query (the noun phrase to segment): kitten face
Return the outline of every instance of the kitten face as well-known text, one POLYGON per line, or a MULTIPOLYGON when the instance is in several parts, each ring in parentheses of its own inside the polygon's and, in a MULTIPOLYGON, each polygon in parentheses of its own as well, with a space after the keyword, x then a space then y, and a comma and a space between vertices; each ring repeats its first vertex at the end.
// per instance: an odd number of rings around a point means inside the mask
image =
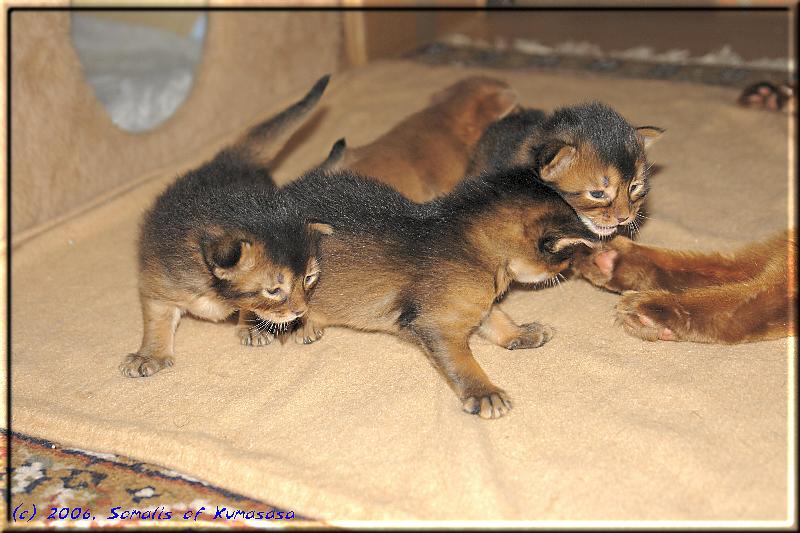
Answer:
POLYGON ((313 252, 309 251, 304 265, 292 260, 293 266, 289 266, 288 262, 276 260, 269 252, 267 245, 251 236, 226 236, 203 244, 204 258, 214 278, 213 287, 221 298, 229 305, 237 309, 252 311, 262 320, 275 324, 287 324, 307 313, 307 297, 316 284, 320 274, 319 264, 313 252))
POLYGON ((541 168, 542 180, 550 182, 577 213, 581 221, 596 235, 605 236, 613 234, 619 226, 632 223, 636 218, 649 190, 647 170, 648 166, 644 148, 647 143, 641 139, 634 143, 627 143, 619 147, 613 161, 603 160, 590 144, 562 145, 548 164, 541 168))
POLYGON ((612 164, 604 164, 586 147, 578 151, 576 160, 558 183, 558 187, 566 200, 576 211, 584 224, 597 235, 604 236, 613 234, 619 225, 625 225, 631 223, 637 215, 649 190, 646 172, 646 162, 643 151, 639 154, 630 154, 624 165, 612 164))

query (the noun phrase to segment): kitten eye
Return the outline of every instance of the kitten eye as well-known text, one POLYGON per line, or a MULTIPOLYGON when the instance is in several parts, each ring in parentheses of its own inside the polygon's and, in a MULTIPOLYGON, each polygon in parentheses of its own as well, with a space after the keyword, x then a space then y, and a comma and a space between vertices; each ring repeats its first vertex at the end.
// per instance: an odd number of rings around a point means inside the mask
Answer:
POLYGON ((592 198, 597 199, 601 199, 605 197, 605 195, 604 191, 600 190, 596 190, 592 191, 589 191, 589 194, 592 198))
POLYGON ((319 274, 318 272, 316 272, 306 275, 306 276, 304 280, 304 284, 305 288, 310 288, 317 281, 319 274))
POLYGON ((266 296, 272 299, 278 299, 282 296, 282 291, 280 287, 275 287, 271 289, 264 289, 263 292, 266 296))
POLYGON ((629 195, 633 195, 637 193, 641 191, 642 185, 641 183, 632 183, 629 189, 629 195))

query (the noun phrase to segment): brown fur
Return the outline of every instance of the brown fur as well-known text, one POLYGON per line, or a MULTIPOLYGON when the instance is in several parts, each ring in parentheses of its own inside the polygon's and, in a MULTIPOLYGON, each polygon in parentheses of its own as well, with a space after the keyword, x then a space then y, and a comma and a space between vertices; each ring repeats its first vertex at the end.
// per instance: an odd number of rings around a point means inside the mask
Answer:
POLYGON ((472 152, 486 126, 511 111, 516 106, 517 96, 505 82, 487 77, 470 77, 455 83, 433 96, 430 106, 408 117, 378 139, 366 145, 347 150, 340 168, 346 168, 389 185, 414 201, 423 202, 450 191, 463 178, 472 152))
POLYGON ((656 339, 730 344, 779 338, 796 334, 795 311, 797 300, 796 269, 797 240, 793 228, 761 242, 753 243, 729 255, 717 253, 705 254, 676 251, 642 245, 618 236, 602 248, 576 262, 575 269, 593 284, 624 294, 616 308, 618 319, 628 333, 652 341, 656 339))
POLYGON ((512 407, 505 391, 492 383, 473 357, 467 341, 474 332, 507 349, 536 348, 552 338, 552 328, 536 323, 518 325, 493 305, 513 281, 531 283, 547 281, 567 267, 575 247, 592 244, 593 234, 581 224, 568 205, 524 168, 512 173, 466 182, 444 198, 427 204, 413 204, 387 188, 356 176, 320 174, 304 177, 283 189, 307 200, 310 215, 328 220, 336 231, 321 241, 322 275, 309 300, 309 310, 294 337, 298 343, 307 344, 320 338, 327 326, 342 326, 361 330, 391 333, 420 346, 460 399, 464 410, 485 418, 499 418, 512 407))

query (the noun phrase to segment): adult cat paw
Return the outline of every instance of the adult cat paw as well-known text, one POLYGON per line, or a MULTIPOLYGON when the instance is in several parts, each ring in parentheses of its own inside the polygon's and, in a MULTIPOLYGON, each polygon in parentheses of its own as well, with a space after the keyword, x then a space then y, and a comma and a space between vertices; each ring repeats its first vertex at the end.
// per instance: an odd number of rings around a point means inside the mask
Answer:
POLYGON ((682 307, 676 295, 663 291, 626 291, 622 296, 616 307, 617 319, 628 334, 650 341, 663 340, 669 340, 674 341, 683 340, 684 333, 688 331, 691 326, 691 314, 682 307))

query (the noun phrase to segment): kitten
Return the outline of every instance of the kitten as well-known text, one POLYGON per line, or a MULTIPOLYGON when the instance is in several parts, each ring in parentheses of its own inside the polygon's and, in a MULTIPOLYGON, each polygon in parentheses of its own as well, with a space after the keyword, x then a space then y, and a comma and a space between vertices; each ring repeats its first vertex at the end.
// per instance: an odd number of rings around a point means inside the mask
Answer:
POLYGON ((648 175, 649 167, 645 151, 664 131, 653 126, 633 127, 613 109, 601 103, 594 102, 558 109, 548 116, 540 110, 526 109, 513 113, 489 126, 476 147, 467 172, 470 176, 518 165, 527 165, 538 173, 541 180, 552 186, 577 213, 586 226, 599 236, 610 236, 621 226, 634 222, 649 190, 648 175))
POLYGON ((344 151, 343 140, 337 157, 329 157, 327 166, 345 168, 388 184, 412 200, 422 202, 449 191, 462 179, 472 152, 485 128, 491 123, 511 111, 517 105, 517 95, 505 82, 487 77, 469 77, 449 86, 432 97, 430 106, 408 117, 385 134, 369 144, 344 151), (338 165, 331 165, 331 161, 338 158, 338 165))
POLYGON ((424 350, 462 401, 463 409, 484 418, 499 418, 512 407, 507 394, 489 379, 473 357, 468 344, 469 336, 476 331, 491 342, 508 349, 535 348, 547 342, 554 332, 550 327, 536 323, 517 325, 493 303, 515 282, 536 283, 550 280, 567 267, 575 247, 594 244, 594 235, 579 221, 570 207, 528 169, 519 168, 461 183, 449 194, 426 204, 416 204, 384 184, 347 172, 312 172, 286 186, 280 191, 302 207, 306 219, 326 221, 335 231, 321 240, 321 276, 308 301, 309 310, 295 336, 298 343, 310 343, 320 338, 326 326, 342 326, 368 331, 389 332, 414 343, 424 350))
POLYGON ((265 167, 321 97, 330 77, 326 76, 319 80, 304 98, 284 111, 249 130, 239 142, 221 152, 211 161, 181 177, 164 191, 144 216, 139 239, 139 284, 144 326, 143 341, 137 353, 129 355, 119 367, 122 374, 129 377, 148 376, 173 364, 174 333, 183 314, 190 313, 198 317, 218 321, 239 310, 238 333, 242 343, 252 345, 268 344, 274 338, 263 323, 254 328, 257 319, 283 327, 307 311, 306 294, 313 286, 319 274, 319 262, 316 252, 318 234, 331 231, 327 225, 301 223, 297 210, 278 201, 275 186, 265 167))
POLYGON ((621 236, 614 239, 593 253, 580 257, 574 268, 593 284, 624 295, 615 308, 618 319, 628 333, 646 340, 671 340, 729 344, 774 339, 796 334, 795 312, 797 301, 796 264, 797 244, 795 230, 788 230, 761 242, 752 243, 731 254, 683 252, 641 245, 621 236))

